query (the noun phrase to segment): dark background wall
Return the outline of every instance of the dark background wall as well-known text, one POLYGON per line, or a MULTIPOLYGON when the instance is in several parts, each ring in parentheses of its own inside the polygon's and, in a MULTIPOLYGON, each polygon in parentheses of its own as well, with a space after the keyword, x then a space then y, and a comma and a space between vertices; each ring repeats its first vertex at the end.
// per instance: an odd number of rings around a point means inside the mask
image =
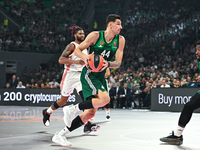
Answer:
POLYGON ((45 61, 46 62, 48 63, 50 60, 54 60, 57 61, 59 56, 58 54, 54 54, 38 53, 28 53, 22 52, 24 53, 18 52, 0 52, 0 87, 1 87, 5 86, 6 82, 6 81, 10 80, 8 78, 8 72, 6 72, 6 67, 11 67, 11 70, 14 72, 9 74, 15 74, 21 77, 22 71, 26 65, 28 67, 28 71, 31 71, 35 69, 37 65, 45 61), (7 62, 11 62, 9 61, 14 62, 12 61, 16 62, 16 71, 14 67, 12 70, 12 66, 6 66, 7 62), (7 79, 6 77, 7 75, 7 79))

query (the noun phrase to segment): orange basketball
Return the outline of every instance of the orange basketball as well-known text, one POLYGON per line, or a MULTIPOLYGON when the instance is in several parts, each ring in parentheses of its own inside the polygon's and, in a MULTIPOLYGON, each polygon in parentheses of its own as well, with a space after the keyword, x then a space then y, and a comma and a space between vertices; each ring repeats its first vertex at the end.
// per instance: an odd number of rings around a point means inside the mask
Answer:
POLYGON ((101 72, 101 70, 103 66, 104 63, 103 62, 104 58, 100 55, 94 54, 92 56, 91 54, 88 60, 88 63, 87 68, 92 72, 101 72))

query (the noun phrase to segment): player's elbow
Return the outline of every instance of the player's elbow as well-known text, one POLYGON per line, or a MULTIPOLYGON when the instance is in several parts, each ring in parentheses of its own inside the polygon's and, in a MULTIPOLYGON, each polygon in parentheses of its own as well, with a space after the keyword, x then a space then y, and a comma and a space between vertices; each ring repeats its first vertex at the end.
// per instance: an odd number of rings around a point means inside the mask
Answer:
POLYGON ((121 66, 121 62, 118 61, 118 65, 115 67, 118 68, 121 66))
POLYGON ((59 64, 63 64, 63 58, 61 56, 58 61, 59 64))

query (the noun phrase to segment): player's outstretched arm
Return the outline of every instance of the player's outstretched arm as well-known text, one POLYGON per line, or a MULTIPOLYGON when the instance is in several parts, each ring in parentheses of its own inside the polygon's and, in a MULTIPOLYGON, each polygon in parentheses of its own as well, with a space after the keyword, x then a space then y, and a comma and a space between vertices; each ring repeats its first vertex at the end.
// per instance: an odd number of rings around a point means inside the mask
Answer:
POLYGON ((70 44, 67 45, 65 49, 61 55, 59 59, 59 63, 62 64, 77 64, 84 65, 84 62, 83 61, 71 60, 69 59, 69 55, 72 54, 75 48, 75 45, 70 43, 70 44))
POLYGON ((99 33, 97 32, 91 32, 86 38, 78 47, 77 49, 76 47, 75 54, 76 56, 81 58, 83 59, 86 64, 87 62, 87 58, 88 60, 89 55, 87 55, 81 52, 85 49, 86 49, 91 45, 95 44, 97 40, 99 37, 99 33))

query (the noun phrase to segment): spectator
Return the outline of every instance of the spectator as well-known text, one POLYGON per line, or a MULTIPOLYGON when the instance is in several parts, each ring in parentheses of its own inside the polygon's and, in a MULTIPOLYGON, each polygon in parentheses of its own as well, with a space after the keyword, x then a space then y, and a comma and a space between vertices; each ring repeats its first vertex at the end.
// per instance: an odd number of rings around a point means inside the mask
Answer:
POLYGON ((26 87, 22 84, 22 80, 21 82, 20 80, 16 88, 19 89, 25 89, 26 87))
POLYGON ((34 87, 35 83, 35 81, 32 77, 30 82, 30 84, 29 82, 30 87, 34 87))
POLYGON ((114 83, 112 81, 109 86, 109 90, 110 102, 110 107, 112 108, 116 108, 117 106, 117 99, 115 99, 116 95, 116 87, 114 87, 114 83))
POLYGON ((179 88, 180 86, 180 81, 177 79, 176 79, 174 84, 174 88, 179 88))
POLYGON ((117 85, 116 88, 116 93, 115 91, 116 95, 114 98, 117 102, 117 107, 120 108, 121 108, 120 101, 120 95, 122 87, 120 84, 119 80, 116 84, 117 85))
MULTIPOLYGON (((158 80, 155 80, 152 86, 155 88, 160 88, 161 84, 159 84, 158 80)), ((161 79, 160 81, 162 81, 161 79)))
POLYGON ((49 84, 50 80, 51 79, 47 78, 45 83, 46 84, 44 85, 49 84))
POLYGON ((41 89, 46 89, 45 84, 43 83, 41 83, 41 89))
POLYGON ((18 83, 17 78, 16 80, 16 75, 13 75, 11 80, 10 81, 10 87, 12 88, 16 88, 16 87, 18 83))
POLYGON ((8 27, 8 19, 7 16, 4 20, 4 27, 8 27))
POLYGON ((175 67, 174 66, 173 70, 168 73, 171 77, 171 75, 175 78, 176 78, 176 74, 179 72, 177 72, 175 67))
POLYGON ((183 79, 181 83, 181 87, 183 88, 187 87, 188 84, 187 83, 186 79, 183 79))
POLYGON ((131 79, 128 79, 126 83, 127 83, 128 87, 132 90, 134 86, 134 85, 131 81, 131 79))
POLYGON ((26 85, 26 88, 31 88, 31 86, 28 82, 26 85))
POLYGON ((51 87, 51 88, 55 88, 54 89, 59 87, 57 85, 56 87, 53 83, 51 87))
POLYGON ((191 77, 188 76, 187 79, 187 80, 188 85, 191 81, 191 77))
POLYGON ((36 82, 33 88, 38 89, 40 88, 38 84, 36 82))
POLYGON ((125 109, 123 108, 127 107, 125 108, 130 108, 131 106, 132 98, 132 94, 130 89, 127 85, 127 83, 124 83, 124 85, 121 90, 120 95, 120 104, 121 108, 125 109))
POLYGON ((51 87, 47 82, 46 87, 46 89, 51 89, 51 87))
POLYGON ((56 89, 59 85, 59 84, 54 77, 53 81, 49 82, 49 84, 51 87, 52 89, 54 85, 54 89, 56 86, 56 89))
POLYGON ((151 84, 153 83, 147 82, 146 83, 146 87, 143 92, 145 93, 145 97, 143 103, 143 107, 150 107, 151 103, 151 89, 153 85, 151 84))
POLYGON ((7 82, 5 88, 10 89, 11 87, 10 88, 10 84, 11 83, 7 82))
POLYGON ((159 87, 164 88, 170 88, 170 85, 166 84, 166 82, 164 78, 162 81, 162 85, 159 87))

